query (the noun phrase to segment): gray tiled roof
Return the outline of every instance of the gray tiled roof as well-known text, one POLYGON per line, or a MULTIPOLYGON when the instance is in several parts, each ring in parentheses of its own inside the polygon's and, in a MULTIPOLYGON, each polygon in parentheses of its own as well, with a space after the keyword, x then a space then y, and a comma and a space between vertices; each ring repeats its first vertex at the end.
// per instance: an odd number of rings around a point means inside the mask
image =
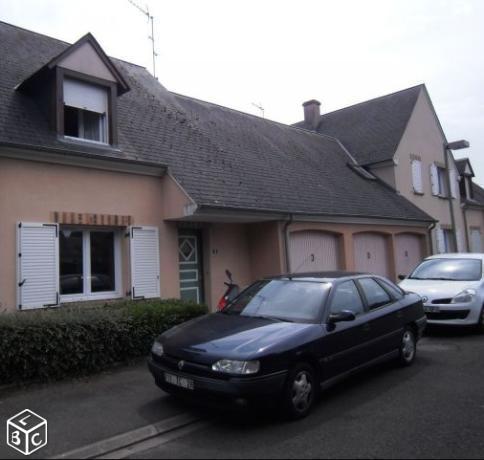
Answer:
POLYGON ((379 181, 365 179, 348 166, 349 158, 336 140, 319 134, 277 123, 169 92, 152 77, 144 68, 118 60, 112 60, 126 78, 131 91, 118 98, 119 149, 94 149, 88 146, 67 144, 48 129, 48 121, 34 101, 17 91, 13 88, 66 48, 69 44, 0 22, 0 55, 3 63, 0 75, 0 144, 32 145, 50 149, 59 149, 67 154, 74 151, 166 165, 196 203, 201 206, 247 210, 262 210, 278 212, 389 218, 424 221, 432 221, 429 216, 379 181))
MULTIPOLYGON (((420 93, 425 85, 420 85, 399 92, 367 101, 329 113, 322 115, 316 130, 321 133, 330 135, 338 138, 357 160, 359 164, 364 165, 390 160, 394 157, 420 93)), ((294 126, 307 127, 303 121, 294 126)))

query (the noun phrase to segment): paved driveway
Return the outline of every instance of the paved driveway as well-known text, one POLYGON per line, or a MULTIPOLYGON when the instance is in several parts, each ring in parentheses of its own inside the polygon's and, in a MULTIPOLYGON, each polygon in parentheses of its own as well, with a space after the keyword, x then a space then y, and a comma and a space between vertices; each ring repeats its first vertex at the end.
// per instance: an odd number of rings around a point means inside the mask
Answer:
POLYGON ((269 418, 248 418, 238 421, 232 417, 211 423, 207 426, 147 451, 135 453, 137 458, 307 458, 311 457, 326 458, 482 458, 484 453, 484 337, 465 332, 438 331, 432 333, 421 342, 419 359, 413 368, 402 370, 386 365, 352 379, 327 392, 313 414, 306 420, 289 424, 269 418))

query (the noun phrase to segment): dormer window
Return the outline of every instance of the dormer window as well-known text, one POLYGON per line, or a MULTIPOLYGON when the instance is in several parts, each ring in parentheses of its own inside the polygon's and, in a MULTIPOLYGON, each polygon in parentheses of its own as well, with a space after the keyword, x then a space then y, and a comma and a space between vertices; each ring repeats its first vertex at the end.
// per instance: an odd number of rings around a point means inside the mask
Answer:
POLYGON ((64 105, 64 135, 69 138, 73 138, 106 144, 109 144, 109 125, 108 121, 109 113, 109 105, 108 88, 91 84, 76 79, 65 78, 63 83, 64 105))

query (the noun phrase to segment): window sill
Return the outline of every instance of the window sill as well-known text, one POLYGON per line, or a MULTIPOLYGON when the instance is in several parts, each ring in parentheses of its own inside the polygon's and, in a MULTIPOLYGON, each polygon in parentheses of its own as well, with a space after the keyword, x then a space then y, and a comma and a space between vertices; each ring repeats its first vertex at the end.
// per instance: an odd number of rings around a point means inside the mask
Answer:
POLYGON ((110 144, 105 143, 86 139, 63 136, 59 136, 58 138, 62 143, 73 145, 85 147, 91 147, 108 151, 113 151, 120 152, 121 150, 117 147, 110 144))
POLYGON ((103 293, 88 295, 81 294, 77 295, 65 295, 60 297, 60 303, 63 304, 81 302, 97 301, 106 300, 113 300, 122 298, 124 296, 118 292, 106 292, 108 293, 103 293))

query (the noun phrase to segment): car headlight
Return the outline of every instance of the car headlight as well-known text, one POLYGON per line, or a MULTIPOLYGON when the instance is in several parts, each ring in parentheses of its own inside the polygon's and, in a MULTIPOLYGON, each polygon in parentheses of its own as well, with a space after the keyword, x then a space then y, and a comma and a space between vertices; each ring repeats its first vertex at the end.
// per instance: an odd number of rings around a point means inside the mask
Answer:
POLYGON ((258 373, 260 369, 260 361, 240 361, 226 360, 222 360, 215 363, 212 367, 213 371, 227 374, 244 375, 252 375, 258 373))
POLYGON ((468 289, 463 291, 453 298, 451 302, 453 304, 467 303, 471 303, 475 298, 477 294, 477 291, 473 289, 468 289))
POLYGON ((155 342, 153 345, 151 350, 152 354, 157 355, 155 356, 162 357, 164 354, 164 349, 163 345, 158 342, 155 342))

